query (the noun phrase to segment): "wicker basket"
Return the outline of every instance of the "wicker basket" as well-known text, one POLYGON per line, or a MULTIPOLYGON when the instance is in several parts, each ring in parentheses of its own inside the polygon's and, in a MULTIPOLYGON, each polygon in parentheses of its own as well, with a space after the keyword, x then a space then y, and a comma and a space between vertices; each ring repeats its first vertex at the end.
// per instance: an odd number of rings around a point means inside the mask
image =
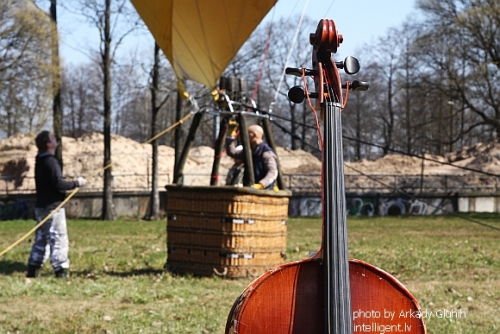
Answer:
POLYGON ((286 250, 286 239, 289 198, 292 192, 283 190, 278 192, 257 190, 249 188, 227 187, 199 187, 168 185, 167 190, 167 258, 166 269, 176 273, 189 273, 202 276, 220 275, 233 278, 238 277, 259 276, 266 271, 283 263, 286 250))

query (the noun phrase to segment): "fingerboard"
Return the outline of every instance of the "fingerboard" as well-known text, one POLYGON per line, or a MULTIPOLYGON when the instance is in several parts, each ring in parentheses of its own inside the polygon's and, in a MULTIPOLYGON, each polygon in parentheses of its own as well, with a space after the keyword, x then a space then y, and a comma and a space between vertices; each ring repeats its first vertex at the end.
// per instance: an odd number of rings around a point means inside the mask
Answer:
POLYGON ((324 111, 324 137, 323 160, 323 249, 325 296, 325 334, 352 334, 352 313, 350 289, 349 274, 348 249, 344 176, 342 134, 341 111, 341 103, 326 102, 326 107, 324 111))

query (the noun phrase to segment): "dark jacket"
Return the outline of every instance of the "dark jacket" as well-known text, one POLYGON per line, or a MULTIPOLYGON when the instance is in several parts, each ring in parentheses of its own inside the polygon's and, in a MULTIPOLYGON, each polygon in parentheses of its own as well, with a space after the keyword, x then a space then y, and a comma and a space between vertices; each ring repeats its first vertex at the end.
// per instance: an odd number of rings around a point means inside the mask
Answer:
POLYGON ((269 163, 269 157, 264 157, 264 155, 267 151, 269 156, 271 153, 274 158, 274 153, 270 147, 264 142, 262 142, 253 150, 252 155, 254 171, 254 177, 257 182, 262 182, 265 178, 268 183, 264 185, 265 189, 273 189, 276 179, 277 169, 274 165, 276 160, 272 159, 269 163), (271 171, 271 176, 268 175, 271 171), (271 166, 271 162, 273 163, 271 166))
POLYGON ((36 200, 35 207, 42 208, 50 206, 54 206, 54 208, 64 200, 65 196, 65 190, 71 190, 78 186, 77 181, 64 181, 62 178, 61 167, 59 161, 52 155, 48 153, 43 153, 36 156, 35 172, 36 194, 36 200))

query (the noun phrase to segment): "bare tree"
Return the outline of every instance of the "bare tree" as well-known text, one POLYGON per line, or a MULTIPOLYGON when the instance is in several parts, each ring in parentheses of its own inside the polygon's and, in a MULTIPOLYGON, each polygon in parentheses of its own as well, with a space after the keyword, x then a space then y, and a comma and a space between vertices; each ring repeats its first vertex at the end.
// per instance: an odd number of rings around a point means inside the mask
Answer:
MULTIPOLYGON (((159 66, 160 58, 160 49, 157 43, 155 43, 154 50, 154 61, 151 76, 151 131, 154 136, 158 132, 157 123, 157 117, 161 106, 158 103, 157 97, 158 91, 159 66)), ((152 186, 150 200, 150 210, 149 215, 150 219, 156 219, 159 214, 159 202, 158 179, 158 141, 153 140, 152 145, 152 186)))
POLYGON ((140 142, 144 142, 149 138, 150 132, 150 114, 145 111, 149 109, 149 102, 143 103, 148 100, 147 83, 147 77, 143 73, 141 64, 135 61, 135 57, 130 57, 122 60, 120 64, 116 63, 113 69, 113 81, 112 90, 114 110, 112 132, 132 138, 140 142))
MULTIPOLYGON (((376 139, 374 135, 378 133, 373 125, 376 124, 374 114, 371 110, 370 107, 375 99, 373 98, 374 90, 366 92, 350 92, 348 96, 348 102, 346 107, 342 113, 342 118, 344 139, 344 150, 346 161, 358 161, 364 158, 370 158, 370 154, 372 150, 371 146, 364 144, 372 142, 376 139)), ((371 83, 369 70, 363 70, 359 76, 353 77, 349 77, 349 81, 356 80, 367 81, 371 83)))
POLYGON ((62 151, 63 147, 62 138, 63 128, 62 122, 61 89, 61 70, 59 52, 59 38, 57 18, 57 0, 49 0, 50 4, 49 13, 41 12, 47 15, 50 21, 50 31, 51 53, 51 63, 53 72, 52 83, 52 93, 53 97, 52 108, 53 132, 56 137, 61 139, 61 141, 56 150, 55 155, 63 167, 62 151))
POLYGON ((2 135, 10 136, 16 133, 26 131, 37 131, 44 125, 48 117, 48 102, 52 93, 48 89, 53 71, 49 61, 50 57, 50 23, 47 17, 30 1, 17 1, 5 0, 0 3, 0 131, 2 135))
POLYGON ((53 129, 55 137, 61 138, 61 143, 57 148, 55 154, 56 158, 60 161, 62 167, 63 163, 62 151, 63 147, 62 138, 63 128, 61 98, 61 70, 59 52, 59 38, 57 20, 57 0, 50 0, 50 9, 51 31, 51 47, 52 55, 51 60, 54 76, 52 81, 53 97, 53 129))
POLYGON ((397 72, 400 68, 401 50, 399 47, 400 42, 397 38, 397 33, 389 32, 390 39, 382 38, 379 41, 379 47, 377 48, 379 56, 375 60, 373 66, 378 69, 380 75, 379 79, 384 80, 378 83, 384 85, 385 97, 379 107, 378 112, 382 125, 383 154, 387 155, 394 146, 394 136, 395 136, 397 112, 394 98, 397 93, 396 78, 397 72))
MULTIPOLYGON (((160 88, 160 47, 155 42, 154 51, 154 60, 151 72, 151 83, 150 87, 151 97, 151 138, 155 137, 159 131, 158 126, 158 116, 162 106, 166 103, 170 96, 170 93, 165 96, 161 101, 159 100, 160 88)), ((158 175, 158 140, 152 140, 152 185, 150 201, 150 206, 149 219, 157 219, 159 216, 160 203, 159 202, 158 175)))
POLYGON ((100 43, 97 61, 100 65, 103 75, 102 79, 103 87, 103 105, 104 161, 104 189, 103 193, 102 220, 113 220, 117 217, 114 209, 112 188, 111 155, 111 140, 112 102, 111 95, 112 83, 111 68, 116 51, 127 35, 134 30, 139 21, 127 0, 80 0, 82 13, 98 30, 100 35, 100 43), (133 16, 132 22, 126 25, 121 25, 117 23, 121 17, 128 19, 133 16), (112 23, 112 14, 115 19, 112 23), (124 29, 118 33, 118 29, 124 29), (112 39, 113 35, 118 38, 112 39))
POLYGON ((100 20, 104 27, 101 33, 101 41, 103 42, 103 46, 101 49, 101 56, 102 60, 101 64, 103 73, 104 99, 104 168, 108 168, 104 170, 104 187, 102 213, 102 220, 114 220, 116 217, 116 213, 114 209, 112 189, 112 178, 111 169, 106 167, 111 166, 111 0, 105 0, 104 17, 100 20))
POLYGON ((470 143, 481 140, 488 140, 487 134, 491 134, 491 139, 498 141, 500 137, 500 88, 498 84, 500 77, 500 47, 498 42, 500 38, 500 4, 494 0, 453 0, 439 1, 419 0, 418 5, 425 16, 425 33, 419 40, 421 52, 421 56, 426 62, 428 69, 422 76, 433 89, 440 92, 445 98, 443 102, 443 116, 448 113, 447 120, 453 123, 458 121, 460 125, 450 129, 445 144, 452 148, 454 142, 462 142, 460 136, 468 136, 470 143))
POLYGON ((88 64, 72 65, 63 73, 61 90, 64 114, 63 121, 63 134, 72 137, 79 137, 88 132, 94 132, 101 131, 102 125, 102 115, 103 115, 101 99, 102 93, 102 82, 99 67, 92 63, 88 64))
MULTIPOLYGON (((284 137, 276 137, 282 146, 310 151, 317 152, 316 141, 317 136, 314 128, 313 113, 307 104, 296 105, 286 97, 290 88, 297 85, 304 86, 301 78, 284 74, 285 67, 303 68, 312 68, 311 60, 312 48, 309 41, 310 32, 315 31, 317 23, 306 17, 301 21, 299 16, 292 18, 283 18, 274 24, 273 31, 272 48, 268 57, 269 59, 266 63, 266 76, 261 88, 268 89, 272 97, 267 106, 272 108, 273 112, 285 118, 290 119, 290 123, 274 122, 275 127, 282 131, 274 131, 275 134, 283 133, 284 137), (289 52, 294 45, 293 53, 289 52), (300 30, 298 30, 300 22, 300 30)), ((314 92, 314 87, 309 88, 314 92)))

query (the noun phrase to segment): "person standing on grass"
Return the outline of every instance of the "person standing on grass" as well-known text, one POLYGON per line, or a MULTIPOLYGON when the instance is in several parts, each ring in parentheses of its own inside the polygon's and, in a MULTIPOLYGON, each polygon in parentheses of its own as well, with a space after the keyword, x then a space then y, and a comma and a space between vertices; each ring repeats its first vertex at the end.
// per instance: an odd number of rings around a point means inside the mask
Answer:
MULTIPOLYGON (((38 151, 36 158, 35 171, 36 194, 35 213, 36 219, 38 224, 50 214, 65 198, 65 191, 84 186, 87 180, 80 176, 74 181, 64 181, 62 177, 61 166, 59 162, 54 155, 56 149, 59 144, 55 136, 48 131, 42 131, 37 136, 35 140, 38 151)), ((55 276, 59 278, 67 278, 67 271, 69 268, 69 261, 68 257, 69 243, 66 222, 66 217, 64 208, 60 208, 56 213, 35 231, 35 238, 28 261, 28 268, 26 276, 27 278, 37 277, 40 269, 45 259, 46 246, 49 245, 50 249, 50 261, 55 273, 55 276)))

